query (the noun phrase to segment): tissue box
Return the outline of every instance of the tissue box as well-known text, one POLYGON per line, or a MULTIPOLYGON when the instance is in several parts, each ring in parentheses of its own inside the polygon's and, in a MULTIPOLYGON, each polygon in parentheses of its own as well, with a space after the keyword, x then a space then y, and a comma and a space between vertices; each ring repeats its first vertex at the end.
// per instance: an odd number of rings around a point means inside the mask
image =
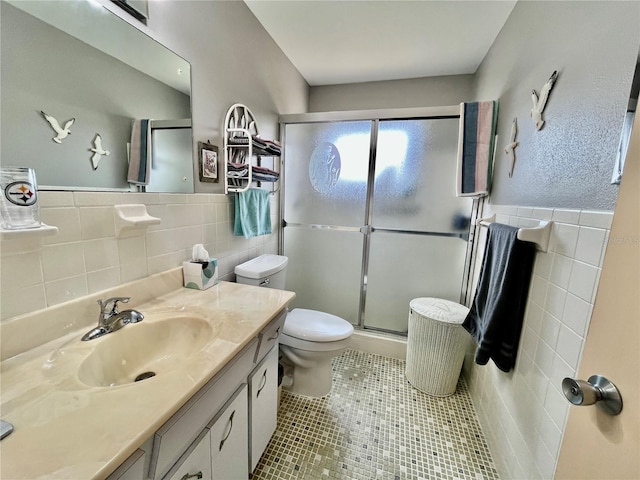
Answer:
POLYGON ((184 287, 201 290, 209 288, 218 283, 218 264, 216 258, 210 258, 209 262, 199 262, 187 261, 183 262, 184 287))

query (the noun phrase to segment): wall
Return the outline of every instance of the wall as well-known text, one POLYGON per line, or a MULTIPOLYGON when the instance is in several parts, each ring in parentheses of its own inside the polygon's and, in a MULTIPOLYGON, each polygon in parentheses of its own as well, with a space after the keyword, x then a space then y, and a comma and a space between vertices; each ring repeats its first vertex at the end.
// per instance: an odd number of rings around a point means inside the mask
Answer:
MULTIPOLYGON (((153 36, 190 62, 192 66, 192 109, 194 152, 197 152, 197 141, 209 141, 215 145, 222 146, 222 123, 227 110, 234 103, 243 103, 250 108, 257 120, 261 135, 267 138, 278 138, 278 114, 307 112, 308 85, 242 1, 208 1, 188 0, 183 1, 149 2, 149 27, 153 36)), ((201 183, 196 180, 195 191, 202 193, 220 193, 223 185, 212 183, 201 183)))
MULTIPOLYGON (((605 248, 613 216, 612 212, 503 206, 488 206, 484 214, 498 213, 496 221, 519 227, 534 226, 541 220, 554 221, 548 253, 537 252, 515 370, 507 374, 498 370, 492 362, 485 366, 478 366, 473 363, 473 351, 469 352, 465 361, 464 374, 485 435, 501 478, 552 479, 569 408, 569 404, 561 393, 561 380, 567 376, 575 376, 580 358, 591 315, 605 248)), ((484 228, 478 245, 484 245, 484 228)))
POLYGON ((519 2, 476 74, 475 98, 500 98, 499 147, 506 143, 513 118, 517 116, 519 127, 516 167, 512 179, 507 174, 509 156, 497 150, 493 188, 484 214, 498 213, 498 222, 527 226, 538 220, 554 220, 549 253, 538 253, 526 311, 517 364, 513 372, 505 375, 490 362, 487 366, 476 366, 471 355, 466 359, 464 372, 496 465, 502 478, 553 478, 569 407, 561 392, 561 379, 576 374, 589 325, 618 188, 609 184, 640 40, 640 5, 636 2, 519 2), (529 117, 531 88, 539 90, 555 68, 560 74, 545 111, 546 125, 537 133, 529 117))
POLYGON ((556 472, 556 479, 570 479, 575 478, 596 480, 604 478, 633 479, 640 477, 640 386, 638 379, 640 368, 640 304, 638 297, 640 284, 640 117, 636 117, 612 227, 592 319, 577 378, 586 379, 596 373, 611 379, 619 390, 623 399, 623 408, 619 415, 611 416, 598 408, 571 408, 556 472))
POLYGON ((321 86, 311 86, 309 93, 309 111, 314 112, 414 107, 444 106, 455 105, 472 99, 474 75, 458 75, 390 81, 381 81, 353 84, 321 86))
MULTIPOLYGON (((277 233, 248 239, 233 236, 233 197, 224 195, 194 194, 63 192, 40 192, 41 221, 59 228, 58 234, 44 238, 42 248, 35 251, 25 251, 23 240, 2 240, 1 296, 1 320, 44 308, 180 266, 182 261, 190 258, 192 245, 202 243, 211 255, 219 259, 220 277, 225 280, 234 279, 233 268, 238 264, 263 253, 277 253, 277 233), (161 224, 149 227, 146 233, 127 238, 116 238, 113 204, 144 203, 150 215, 161 218, 161 224)), ((278 225, 277 196, 272 196, 271 205, 272 225, 278 225)))
MULTIPOLYGON (((12 253, 17 247, 5 239, 1 243, 1 277, 0 318, 4 319, 33 311, 150 274, 178 266, 190 257, 192 244, 204 243, 210 254, 220 259, 222 276, 228 280, 235 265, 260 253, 277 253, 277 234, 249 240, 232 236, 232 196, 204 194, 189 195, 79 192, 43 192, 40 198, 43 222, 60 227, 59 234, 45 239, 43 248, 39 252, 12 253), (162 223, 149 229, 146 235, 129 239, 116 239, 112 205, 117 203, 146 203, 151 214, 162 218, 162 223)), ((252 109, 265 136, 277 136, 277 118, 280 113, 305 112, 307 107, 308 85, 260 25, 243 2, 216 2, 185 1, 181 2, 151 2, 149 27, 136 25, 190 62, 192 67, 192 100, 194 143, 207 139, 221 147, 221 127, 227 109, 232 103, 243 102, 252 109)), ((196 181, 196 191, 222 192, 222 184, 200 184, 196 181)), ((277 196, 272 198, 272 225, 278 225, 277 196)))
POLYGON ((499 147, 505 145, 509 137, 513 118, 517 117, 519 126, 517 156, 513 178, 508 177, 509 157, 499 150, 496 157, 491 202, 495 204, 564 208, 582 208, 611 211, 615 204, 618 187, 610 184, 611 177, 640 42, 640 4, 636 2, 599 1, 593 2, 519 2, 476 73, 475 98, 500 98, 500 111, 498 127, 499 147), (532 106, 531 89, 539 91, 554 70, 558 70, 559 77, 553 89, 544 114, 546 123, 541 131, 536 131, 528 114, 532 106))

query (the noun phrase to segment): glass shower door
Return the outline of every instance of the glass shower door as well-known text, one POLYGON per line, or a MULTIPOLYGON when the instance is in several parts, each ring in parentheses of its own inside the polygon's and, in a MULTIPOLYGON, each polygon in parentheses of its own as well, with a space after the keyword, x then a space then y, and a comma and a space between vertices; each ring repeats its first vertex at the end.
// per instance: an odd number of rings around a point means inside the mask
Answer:
POLYGON ((289 257, 287 288, 298 294, 292 306, 320 310, 337 315, 365 328, 402 333, 407 332, 409 300, 429 296, 459 301, 465 264, 472 199, 455 197, 458 121, 455 117, 437 118, 398 120, 344 121, 310 123, 293 123, 284 125, 285 139, 283 217, 285 225, 283 236, 284 254, 289 257))
POLYGON ((341 317, 357 325, 359 318, 364 237, 362 230, 365 218, 372 121, 351 121, 347 122, 291 124, 285 126, 286 154, 284 165, 284 179, 286 186, 284 194, 284 254, 288 256, 287 289, 295 291, 297 296, 291 306, 321 310, 341 317))
POLYGON ((455 197, 455 190, 458 126, 458 119, 423 119, 415 120, 381 121, 378 129, 371 223, 371 230, 364 317, 364 327, 399 332, 407 332, 409 300, 419 297, 437 297, 459 302, 467 247, 468 219, 471 213, 472 199, 455 197))

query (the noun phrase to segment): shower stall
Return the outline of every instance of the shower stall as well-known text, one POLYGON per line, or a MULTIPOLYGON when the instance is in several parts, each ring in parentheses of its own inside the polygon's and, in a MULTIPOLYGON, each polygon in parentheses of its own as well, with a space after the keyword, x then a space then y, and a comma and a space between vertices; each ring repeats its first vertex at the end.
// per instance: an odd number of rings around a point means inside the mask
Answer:
POLYGON ((459 112, 457 107, 282 115, 280 122, 285 155, 283 159, 281 216, 283 224, 280 249, 289 259, 287 288, 298 294, 292 306, 321 310, 344 318, 359 328, 402 334, 407 332, 409 300, 419 297, 436 297, 460 302, 464 279, 468 272, 469 228, 472 212, 476 207, 472 199, 455 197, 459 112))

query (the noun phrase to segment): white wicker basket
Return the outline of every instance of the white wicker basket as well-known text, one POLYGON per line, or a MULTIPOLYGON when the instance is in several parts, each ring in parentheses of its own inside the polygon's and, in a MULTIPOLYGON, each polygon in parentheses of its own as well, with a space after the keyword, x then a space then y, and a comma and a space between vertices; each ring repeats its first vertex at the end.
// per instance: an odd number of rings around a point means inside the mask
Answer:
POLYGON ((436 396, 446 396, 454 394, 470 336, 461 325, 468 313, 468 308, 451 301, 435 298, 425 297, 414 299, 410 302, 407 351, 406 375, 409 382, 416 388, 428 394, 436 396))

